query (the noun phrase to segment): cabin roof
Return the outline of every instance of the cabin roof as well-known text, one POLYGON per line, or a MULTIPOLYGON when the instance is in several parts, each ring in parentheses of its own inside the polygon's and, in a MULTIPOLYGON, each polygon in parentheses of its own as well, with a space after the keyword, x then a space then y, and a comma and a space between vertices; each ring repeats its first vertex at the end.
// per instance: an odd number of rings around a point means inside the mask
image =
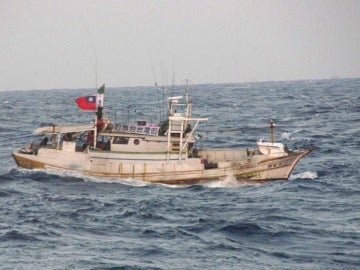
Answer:
POLYGON ((33 134, 45 134, 64 133, 71 133, 82 132, 87 131, 94 130, 94 126, 93 124, 89 124, 87 125, 66 125, 52 126, 42 127, 38 128, 33 131, 33 134))

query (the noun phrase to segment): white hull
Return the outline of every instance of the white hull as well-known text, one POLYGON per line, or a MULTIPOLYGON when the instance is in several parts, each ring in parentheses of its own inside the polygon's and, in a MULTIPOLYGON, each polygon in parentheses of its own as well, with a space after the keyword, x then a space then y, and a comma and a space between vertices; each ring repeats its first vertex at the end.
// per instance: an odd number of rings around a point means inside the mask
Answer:
POLYGON ((37 154, 24 154, 17 151, 13 152, 13 156, 18 166, 30 169, 60 170, 63 171, 75 171, 86 175, 124 179, 132 179, 153 182, 172 184, 186 184, 201 183, 224 178, 231 175, 240 180, 246 180, 260 182, 272 180, 288 179, 296 163, 305 155, 312 151, 311 149, 298 152, 293 152, 277 154, 248 154, 248 150, 215 150, 199 151, 199 157, 195 158, 188 158, 184 156, 179 161, 179 155, 175 153, 168 156, 164 153, 139 153, 135 154, 107 152, 108 151, 70 152, 55 149, 41 148, 37 154), (203 163, 206 157, 206 164, 203 163))

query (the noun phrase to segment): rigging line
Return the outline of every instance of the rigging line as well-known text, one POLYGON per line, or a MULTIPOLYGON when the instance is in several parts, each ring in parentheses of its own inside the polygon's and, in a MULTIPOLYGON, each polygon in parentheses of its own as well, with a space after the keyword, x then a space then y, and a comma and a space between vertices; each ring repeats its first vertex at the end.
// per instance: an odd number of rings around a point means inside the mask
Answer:
POLYGON ((98 70, 97 65, 98 67, 97 62, 98 62, 97 59, 97 54, 96 49, 94 46, 95 54, 95 89, 99 88, 98 87, 97 83, 98 77, 98 70))
POLYGON ((160 91, 158 86, 157 81, 156 75, 153 62, 151 52, 150 50, 149 54, 152 68, 154 80, 155 85, 157 93, 158 104, 159 108, 159 112, 160 122, 162 122, 163 118, 162 112, 162 108, 160 98, 160 91))
POLYGON ((98 88, 98 67, 97 50, 95 44, 95 39, 90 30, 88 26, 88 22, 91 21, 88 16, 89 16, 90 12, 90 4, 88 1, 87 4, 86 9, 84 15, 86 18, 84 17, 83 27, 84 27, 89 37, 90 41, 89 43, 92 44, 95 61, 95 90, 99 89, 98 88))
POLYGON ((163 115, 165 115, 165 96, 167 96, 167 88, 165 84, 164 83, 164 74, 163 61, 161 61, 161 67, 162 83, 162 88, 163 100, 163 104, 162 108, 163 112, 163 115))
POLYGON ((172 93, 176 92, 175 91, 175 59, 173 56, 173 61, 172 66, 173 64, 172 68, 173 70, 172 79, 172 93))
POLYGON ((167 97, 170 97, 171 95, 171 88, 169 86, 168 74, 168 70, 166 68, 165 71, 165 75, 166 89, 167 97))

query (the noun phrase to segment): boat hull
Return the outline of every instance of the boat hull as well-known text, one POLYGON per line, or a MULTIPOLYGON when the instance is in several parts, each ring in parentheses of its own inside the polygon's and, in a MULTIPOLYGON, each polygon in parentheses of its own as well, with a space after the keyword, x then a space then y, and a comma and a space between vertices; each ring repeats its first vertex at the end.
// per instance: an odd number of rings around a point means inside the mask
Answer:
MULTIPOLYGON (((74 171, 86 175, 116 179, 132 179, 146 181, 148 182, 181 185, 203 183, 223 179, 229 176, 234 176, 238 181, 261 182, 276 180, 287 180, 298 161, 304 156, 311 152, 312 149, 305 150, 297 152, 284 153, 283 155, 251 155, 239 160, 229 160, 217 161, 215 166, 206 166, 203 158, 185 158, 180 160, 175 158, 170 158, 160 154, 155 155, 140 155, 132 156, 131 159, 126 159, 126 155, 102 152, 74 152, 70 155, 64 151, 52 149, 40 149, 36 155, 32 154, 26 154, 16 151, 12 154, 18 166, 28 169, 38 169, 68 171, 74 171)), ((238 150, 242 152, 233 152, 243 156, 244 150, 238 150)))

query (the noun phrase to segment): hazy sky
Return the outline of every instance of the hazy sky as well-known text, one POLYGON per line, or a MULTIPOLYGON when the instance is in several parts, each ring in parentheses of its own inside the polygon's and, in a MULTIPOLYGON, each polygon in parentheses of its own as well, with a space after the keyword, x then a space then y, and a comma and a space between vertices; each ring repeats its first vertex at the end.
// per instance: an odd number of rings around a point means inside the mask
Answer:
POLYGON ((97 85, 113 86, 154 85, 152 61, 158 84, 172 84, 173 70, 175 70, 175 83, 180 83, 188 77, 194 83, 211 83, 328 78, 336 75, 342 77, 360 77, 360 0, 341 0, 337 1, 325 0, 275 0, 263 1, 223 0, 219 1, 203 0, 176 1, 148 0, 89 1, 82 0, 60 1, 0 0, 0 90, 30 89, 77 88, 95 87, 97 58, 97 85))

